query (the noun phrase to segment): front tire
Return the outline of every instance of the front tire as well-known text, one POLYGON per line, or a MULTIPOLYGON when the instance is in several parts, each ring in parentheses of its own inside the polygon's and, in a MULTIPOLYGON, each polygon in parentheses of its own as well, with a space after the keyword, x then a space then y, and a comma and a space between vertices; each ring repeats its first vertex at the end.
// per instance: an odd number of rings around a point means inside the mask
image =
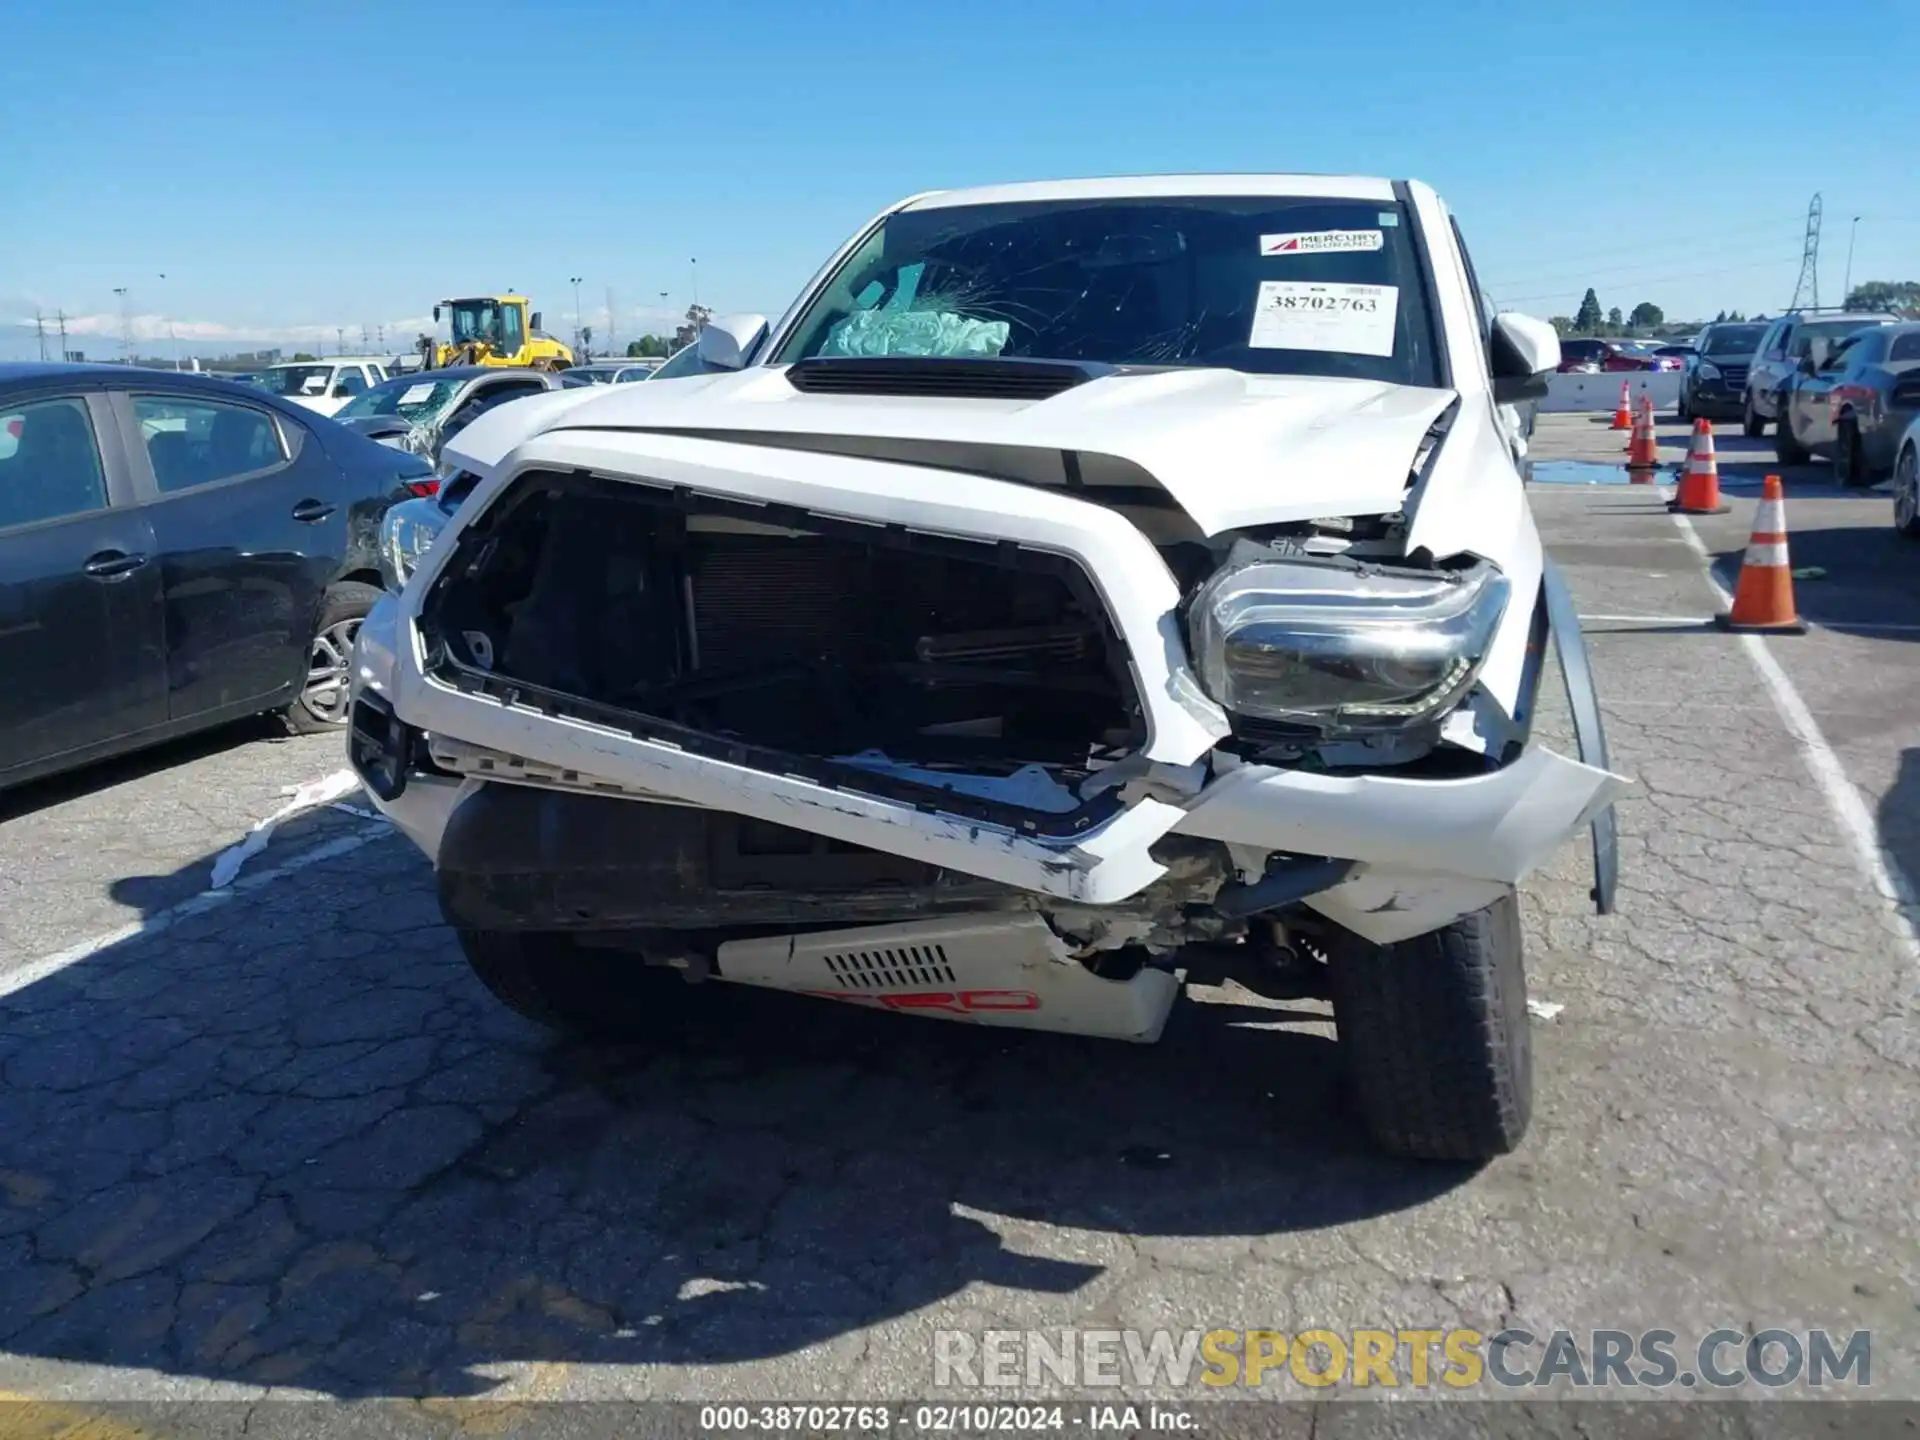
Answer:
POLYGON ((1766 422, 1755 409, 1751 392, 1747 392, 1743 402, 1742 429, 1745 438, 1759 438, 1764 434, 1766 422))
POLYGON ((1841 488, 1861 488, 1870 482, 1860 438, 1857 421, 1851 418, 1843 418, 1837 426, 1833 462, 1835 481, 1841 488))
POLYGON ((1792 432, 1787 401, 1784 396, 1776 401, 1777 420, 1776 425, 1776 459, 1782 466, 1792 466, 1804 464, 1810 459, 1810 452, 1798 442, 1792 432))
POLYGON ((563 1034, 602 1039, 634 1037, 673 1023, 683 1012, 693 988, 674 970, 648 965, 639 953, 583 946, 570 934, 548 932, 456 930, 460 947, 475 975, 494 997, 524 1018, 563 1034))
POLYGON ((1689 422, 1694 418, 1689 409, 1686 392, 1683 386, 1676 401, 1676 419, 1683 423, 1689 422))
POLYGON ((1920 455, 1911 443, 1902 447, 1895 465, 1894 508, 1894 524, 1900 534, 1909 539, 1920 540, 1920 455))
POLYGON ((1340 1048, 1367 1128, 1377 1144, 1397 1156, 1478 1163, 1513 1150, 1525 1134, 1532 1110, 1532 1070, 1521 930, 1517 901, 1510 895, 1439 930, 1389 945, 1375 945, 1350 935, 1335 940, 1328 970, 1340 1048))
POLYGON ((353 644, 361 623, 383 594, 379 588, 362 582, 344 581, 331 586, 325 593, 305 677, 298 695, 281 713, 286 728, 295 735, 337 732, 346 725, 349 706, 348 696, 353 644))

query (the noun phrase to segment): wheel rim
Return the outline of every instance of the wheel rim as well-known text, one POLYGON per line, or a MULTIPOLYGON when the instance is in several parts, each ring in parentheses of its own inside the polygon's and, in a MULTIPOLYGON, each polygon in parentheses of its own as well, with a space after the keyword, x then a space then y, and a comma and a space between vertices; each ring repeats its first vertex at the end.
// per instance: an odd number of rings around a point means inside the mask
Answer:
POLYGON ((1920 463, 1914 450, 1908 449, 1902 452, 1898 462, 1894 501, 1896 525, 1903 529, 1915 527, 1916 513, 1920 513, 1920 463))
POLYGON ((354 640, 361 623, 359 617, 338 622, 320 632, 313 642, 306 682, 299 697, 300 706, 315 719, 328 724, 344 724, 348 708, 350 661, 354 640))

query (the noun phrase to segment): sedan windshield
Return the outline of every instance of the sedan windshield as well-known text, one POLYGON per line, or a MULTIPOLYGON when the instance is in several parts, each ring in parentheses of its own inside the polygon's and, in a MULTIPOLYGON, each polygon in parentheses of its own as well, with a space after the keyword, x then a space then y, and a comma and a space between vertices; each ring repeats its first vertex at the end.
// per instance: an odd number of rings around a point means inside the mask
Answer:
POLYGON ((1710 332, 1706 339, 1704 353, 1716 357, 1751 356, 1757 348, 1767 328, 1764 324, 1737 327, 1717 328, 1710 332))
POLYGON ((256 383, 268 393, 285 397, 322 394, 333 370, 330 365, 316 365, 296 365, 272 368, 261 375, 256 383))
POLYGON ((456 380, 425 380, 401 378, 378 385, 353 398, 337 412, 336 418, 347 419, 361 417, 396 416, 418 423, 436 416, 450 404, 464 382, 456 380))
POLYGON ((1236 196, 1043 201, 914 209, 890 215, 852 253, 803 312, 775 359, 780 364, 813 357, 874 356, 1038 358, 1139 366, 1221 367, 1259 374, 1353 377, 1424 386, 1441 383, 1431 318, 1407 215, 1396 204, 1315 197, 1236 196))

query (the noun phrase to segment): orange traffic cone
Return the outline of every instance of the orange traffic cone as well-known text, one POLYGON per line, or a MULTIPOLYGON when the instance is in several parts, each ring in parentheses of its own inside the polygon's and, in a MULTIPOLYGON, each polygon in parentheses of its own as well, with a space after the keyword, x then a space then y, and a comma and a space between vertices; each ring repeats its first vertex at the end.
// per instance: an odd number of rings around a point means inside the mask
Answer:
POLYGON ((1630 383, 1622 379, 1620 397, 1610 428, 1615 431, 1626 431, 1631 429, 1633 424, 1630 408, 1630 383))
POLYGON ((1727 514, 1730 508, 1721 501, 1711 423, 1702 417, 1696 420, 1692 443, 1676 496, 1669 504, 1669 511, 1688 514, 1727 514))
POLYGON ((1643 395, 1640 410, 1630 439, 1627 465, 1631 482, 1637 484, 1649 484, 1653 482, 1654 472, 1658 464, 1657 440, 1653 407, 1650 398, 1643 395))
POLYGON ((1716 624, 1725 630, 1805 634, 1807 625, 1798 618, 1794 600, 1784 512, 1783 486, 1778 475, 1767 475, 1764 482, 1763 494, 1737 581, 1731 611, 1715 616, 1716 624))

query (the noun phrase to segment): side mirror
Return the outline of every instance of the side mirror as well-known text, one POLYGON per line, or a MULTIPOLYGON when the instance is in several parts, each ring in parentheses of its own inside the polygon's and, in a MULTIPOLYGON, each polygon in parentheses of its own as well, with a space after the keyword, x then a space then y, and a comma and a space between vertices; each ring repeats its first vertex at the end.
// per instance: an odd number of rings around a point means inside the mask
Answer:
POLYGON ((434 305, 432 312, 433 318, 436 323, 441 319, 442 313, 442 308, 438 305, 434 305))
POLYGON ((529 321, 529 329, 537 332, 543 328, 543 317, 542 312, 532 312, 529 321))
POLYGON ((705 368, 712 370, 738 370, 743 368, 755 348, 767 333, 768 323, 764 315, 744 314, 710 320, 700 333, 697 342, 700 360, 705 368))
POLYGON ((1541 320, 1512 311, 1495 315, 1490 340, 1490 362, 1494 398, 1497 404, 1514 404, 1544 397, 1548 388, 1547 377, 1560 363, 1561 352, 1557 331, 1541 320))

